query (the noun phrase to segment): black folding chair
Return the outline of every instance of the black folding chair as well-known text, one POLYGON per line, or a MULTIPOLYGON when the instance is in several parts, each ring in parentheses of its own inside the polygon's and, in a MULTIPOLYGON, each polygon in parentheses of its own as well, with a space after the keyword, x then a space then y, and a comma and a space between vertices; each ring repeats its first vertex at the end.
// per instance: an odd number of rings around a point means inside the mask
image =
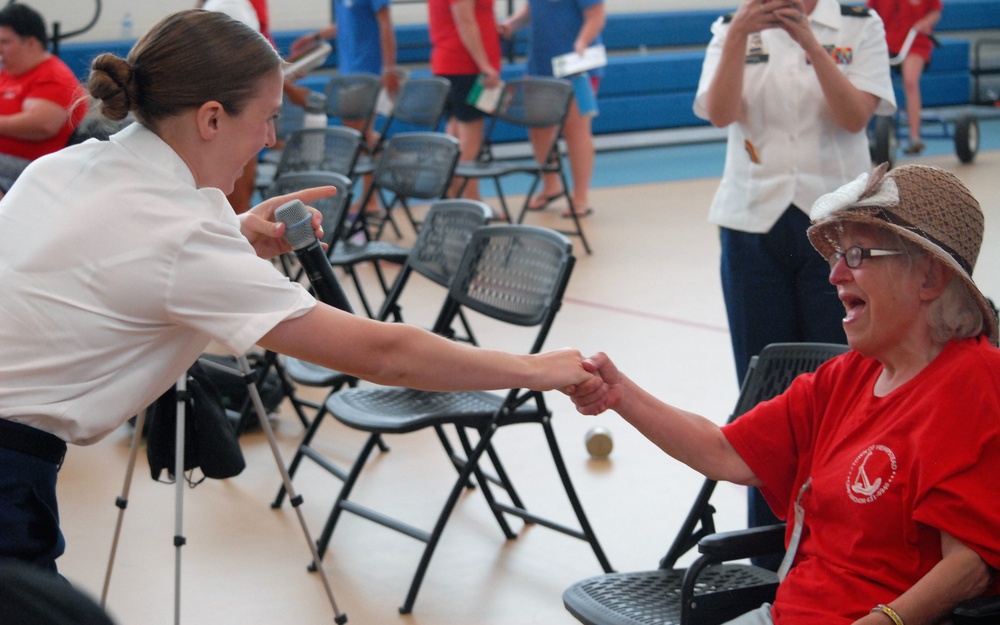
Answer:
POLYGON ((501 184, 502 178, 515 174, 531 176, 531 184, 517 219, 517 223, 523 223, 531 199, 546 174, 553 173, 559 176, 563 195, 567 201, 574 228, 562 233, 579 237, 586 253, 592 253, 572 199, 559 148, 563 128, 573 97, 573 87, 567 80, 541 77, 524 77, 507 82, 504 86, 496 109, 488 121, 483 145, 477 160, 458 164, 454 176, 464 179, 459 188, 460 195, 469 179, 491 179, 495 185, 502 212, 507 221, 511 221, 511 215, 501 184), (516 126, 527 130, 550 128, 555 129, 551 143, 545 147, 545 157, 543 161, 498 160, 494 153, 493 135, 505 124, 516 126))
POLYGON ((371 174, 375 167, 374 156, 380 152, 385 142, 392 134, 394 128, 402 124, 406 131, 439 131, 441 124, 445 104, 450 87, 450 81, 440 76, 409 78, 402 84, 389 113, 380 129, 377 141, 360 156, 354 170, 354 176, 371 174))
POLYGON ((281 152, 281 157, 273 173, 261 170, 255 183, 263 194, 272 183, 283 175, 291 172, 320 171, 336 173, 346 176, 350 176, 359 155, 363 140, 361 133, 351 128, 339 126, 330 126, 321 128, 301 128, 291 132, 281 152))
POLYGON ((429 201, 444 198, 452 179, 459 156, 458 140, 442 132, 418 131, 397 134, 387 140, 377 158, 372 180, 360 205, 367 206, 373 194, 377 194, 385 212, 381 218, 368 222, 373 218, 362 209, 357 213, 354 231, 368 231, 368 239, 379 239, 387 223, 392 225, 397 235, 402 236, 391 214, 396 206, 401 207, 415 231, 419 230, 419 223, 411 209, 411 202, 415 200, 429 201))
MULTIPOLYGON (((470 200, 442 200, 432 205, 422 230, 378 315, 378 319, 402 321, 400 299, 412 275, 417 274, 438 285, 447 289, 456 271, 473 232, 487 223, 491 213, 489 207, 482 203, 470 200)), ((309 386, 330 388, 327 398, 347 385, 355 387, 357 380, 335 371, 304 361, 288 358, 286 366, 289 376, 296 382, 309 386)), ((347 473, 311 445, 327 413, 325 402, 317 404, 299 401, 317 409, 298 447, 289 467, 290 476, 294 476, 303 458, 309 458, 343 481, 347 473)), ((280 507, 285 494, 285 489, 283 484, 271 506, 280 507)), ((438 434, 450 455, 454 454, 450 443, 440 430, 438 434)), ((386 451, 387 447, 380 443, 381 450, 386 451)), ((467 336, 471 333, 466 324, 467 336)))
MULTIPOLYGON (((427 544, 400 612, 409 614, 437 543, 462 491, 475 479, 504 535, 510 540, 515 537, 505 515, 517 516, 527 523, 536 523, 589 543, 604 571, 612 570, 577 498, 561 455, 551 423, 552 415, 541 392, 513 389, 503 394, 484 392, 430 392, 386 387, 346 390, 329 397, 325 405, 339 422, 370 435, 351 469, 336 500, 317 546, 325 552, 341 513, 347 511, 376 522, 427 544), (451 458, 459 472, 432 531, 425 531, 361 505, 349 498, 367 459, 382 436, 414 432, 428 427, 455 426, 465 455, 464 459, 451 458), (501 427, 527 423, 541 424, 560 479, 579 523, 579 529, 559 524, 529 512, 519 498, 493 444, 494 435, 501 427), (480 465, 485 455, 489 460, 495 475, 488 474, 480 465), (506 492, 506 502, 495 498, 493 485, 506 492), (471 430, 479 435, 475 445, 468 434, 471 430)), ((523 225, 481 227, 473 234, 434 329, 445 334, 463 308, 510 326, 537 329, 529 352, 539 352, 557 313, 574 263, 571 244, 566 237, 549 229, 523 225)))
MULTIPOLYGON (((366 136, 373 119, 381 85, 381 78, 375 74, 367 73, 356 73, 348 75, 334 74, 325 85, 326 107, 327 116, 335 121, 359 123, 361 135, 366 136)), ((344 174, 350 175, 350 170, 344 174)))

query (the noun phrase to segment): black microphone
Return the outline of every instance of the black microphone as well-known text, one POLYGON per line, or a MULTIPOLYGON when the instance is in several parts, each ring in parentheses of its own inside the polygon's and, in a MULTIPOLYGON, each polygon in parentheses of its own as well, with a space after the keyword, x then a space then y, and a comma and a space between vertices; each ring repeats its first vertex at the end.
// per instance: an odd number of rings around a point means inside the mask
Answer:
POLYGON ((333 272, 332 267, 320 241, 316 238, 312 224, 312 214, 300 200, 292 200, 275 210, 275 219, 287 225, 284 238, 293 249, 318 299, 324 303, 348 312, 353 313, 353 309, 333 272))

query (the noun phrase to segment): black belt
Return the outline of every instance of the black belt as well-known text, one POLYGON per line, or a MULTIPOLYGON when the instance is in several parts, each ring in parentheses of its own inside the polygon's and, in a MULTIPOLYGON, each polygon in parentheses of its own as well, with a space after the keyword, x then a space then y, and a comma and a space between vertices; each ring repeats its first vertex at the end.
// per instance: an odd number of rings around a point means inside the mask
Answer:
POLYGON ((60 467, 64 459, 67 447, 65 442, 56 436, 33 427, 5 419, 0 418, 0 448, 30 455, 60 467))

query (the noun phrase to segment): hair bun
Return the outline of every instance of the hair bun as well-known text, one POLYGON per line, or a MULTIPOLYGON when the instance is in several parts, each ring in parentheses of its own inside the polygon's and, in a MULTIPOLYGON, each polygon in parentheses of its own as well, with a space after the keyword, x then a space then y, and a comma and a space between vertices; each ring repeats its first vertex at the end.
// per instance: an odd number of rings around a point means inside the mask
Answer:
POLYGON ((104 53, 95 58, 92 63, 88 86, 91 95, 102 102, 101 111, 104 116, 115 121, 119 121, 125 118, 132 109, 137 99, 137 86, 132 68, 128 61, 110 53, 104 53))

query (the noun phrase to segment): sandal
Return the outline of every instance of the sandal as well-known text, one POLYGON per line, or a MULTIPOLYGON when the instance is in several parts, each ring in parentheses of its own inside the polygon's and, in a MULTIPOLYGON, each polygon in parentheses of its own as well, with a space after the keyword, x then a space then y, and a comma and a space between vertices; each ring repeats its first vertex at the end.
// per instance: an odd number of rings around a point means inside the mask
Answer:
POLYGON ((925 143, 919 139, 915 141, 910 143, 908 147, 904 150, 904 154, 911 155, 918 155, 923 151, 925 147, 925 143))
POLYGON ((530 211, 541 211, 546 209, 553 202, 564 196, 563 190, 556 193, 548 195, 543 195, 537 194, 531 198, 531 201, 526 205, 526 209, 530 211))
MULTIPOLYGON (((576 218, 582 218, 586 217, 591 216, 594 212, 593 208, 587 207, 582 210, 578 210, 576 213, 576 218)), ((573 218, 573 213, 568 210, 561 212, 561 216, 564 218, 573 218)))

